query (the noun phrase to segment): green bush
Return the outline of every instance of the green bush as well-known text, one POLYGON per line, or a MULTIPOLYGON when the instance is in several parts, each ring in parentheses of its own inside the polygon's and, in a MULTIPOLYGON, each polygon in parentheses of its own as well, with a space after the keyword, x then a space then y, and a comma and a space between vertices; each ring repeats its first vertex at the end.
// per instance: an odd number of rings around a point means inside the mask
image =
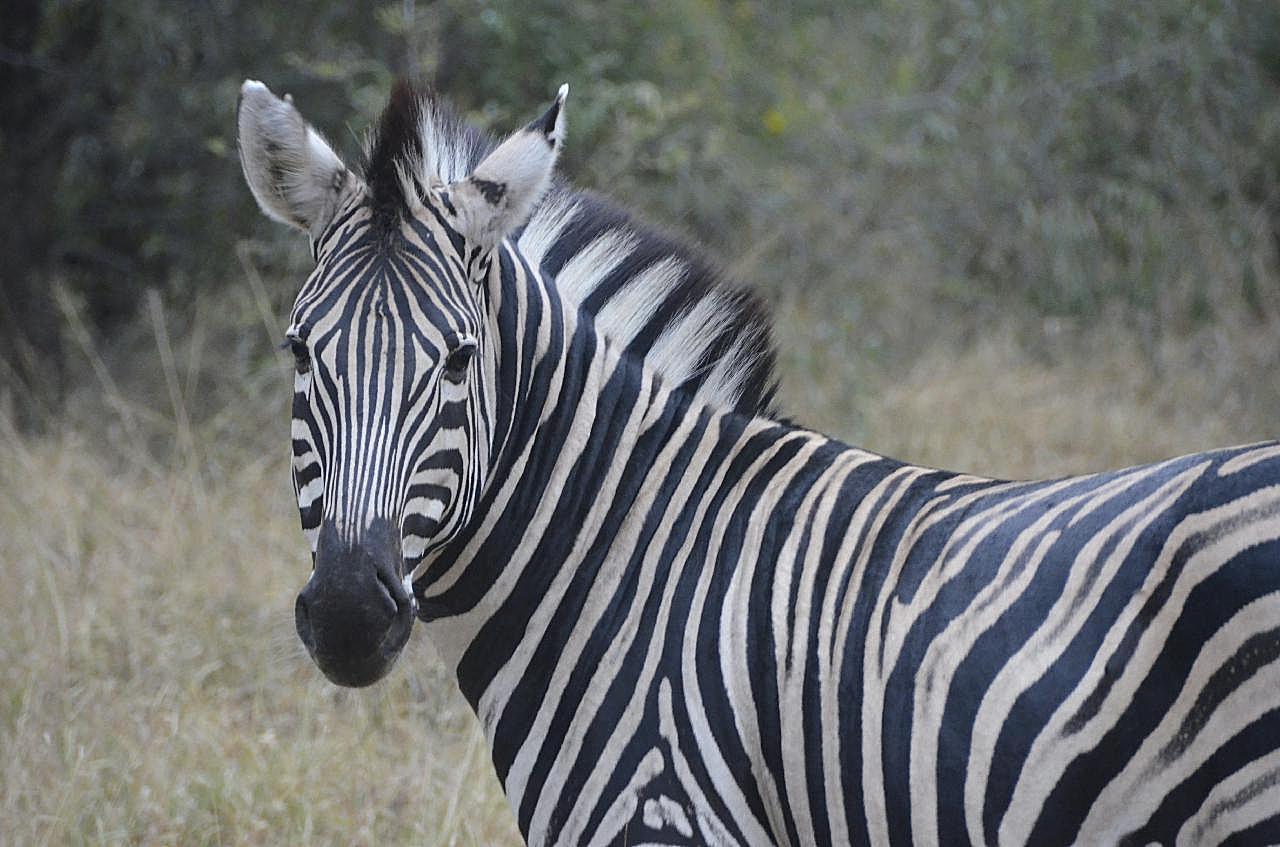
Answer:
POLYGON ((389 2, 370 9, 311 2, 276 8, 230 0, 215 4, 18 0, 0 12, 0 186, 11 204, 2 247, 7 258, 0 309, 0 377, 34 394, 56 392, 65 326, 50 291, 64 284, 98 334, 110 338, 138 311, 141 292, 155 286, 180 310, 244 277, 246 256, 270 279, 304 272, 303 246, 256 215, 238 174, 232 119, 238 83, 249 75, 293 94, 308 116, 352 159, 397 74, 431 79, 481 123, 505 131, 534 114, 562 80, 573 83, 567 172, 711 244, 735 272, 777 297, 819 296, 866 324, 867 337, 905 337, 945 316, 1022 312, 1084 321, 1113 310, 1152 333, 1179 331, 1228 315, 1273 316, 1277 311, 1277 165, 1280 161, 1280 12, 1266 0, 1208 3, 1179 0, 978 3, 971 0, 884 0, 856 3, 676 2, 389 2))

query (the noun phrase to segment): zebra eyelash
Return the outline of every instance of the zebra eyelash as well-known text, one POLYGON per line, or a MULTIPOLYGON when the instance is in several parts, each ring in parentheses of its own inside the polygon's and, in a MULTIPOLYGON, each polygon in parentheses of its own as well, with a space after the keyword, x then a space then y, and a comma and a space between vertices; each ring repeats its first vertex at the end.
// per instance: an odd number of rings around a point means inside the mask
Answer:
POLYGON ((282 350, 289 350, 294 357, 297 374, 304 374, 310 372, 311 360, 310 353, 305 343, 298 336, 288 335, 278 348, 282 350))

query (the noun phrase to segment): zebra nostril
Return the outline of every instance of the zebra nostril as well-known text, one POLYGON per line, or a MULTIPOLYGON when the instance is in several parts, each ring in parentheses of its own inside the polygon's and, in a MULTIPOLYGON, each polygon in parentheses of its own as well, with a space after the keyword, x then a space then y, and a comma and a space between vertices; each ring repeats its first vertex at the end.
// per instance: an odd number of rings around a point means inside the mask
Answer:
POLYGON ((314 649, 314 639, 308 601, 307 602, 305 589, 297 598, 295 605, 295 627, 301 640, 308 649, 314 649))
POLYGON ((379 567, 376 572, 377 578, 377 583, 382 596, 386 603, 390 615, 395 616, 399 608, 396 598, 396 589, 398 587, 394 581, 394 577, 388 575, 379 567))

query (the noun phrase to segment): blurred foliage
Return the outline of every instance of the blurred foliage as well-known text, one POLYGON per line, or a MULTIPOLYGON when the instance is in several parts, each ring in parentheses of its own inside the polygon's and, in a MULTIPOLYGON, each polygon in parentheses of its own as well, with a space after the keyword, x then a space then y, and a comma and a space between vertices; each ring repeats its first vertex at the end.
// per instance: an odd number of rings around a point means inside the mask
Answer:
POLYGON ((853 3, 682 0, 481 2, 400 0, 369 7, 311 2, 278 6, 218 0, 190 4, 12 0, 0 14, 0 186, 9 202, 0 315, 0 381, 57 386, 65 329, 52 286, 63 285, 95 333, 109 337, 134 315, 148 286, 183 309, 243 279, 249 262, 269 280, 306 272, 303 245, 257 215, 236 162, 233 113, 239 81, 252 76, 286 92, 351 161, 397 74, 431 80, 485 126, 506 131, 536 112, 562 80, 573 83, 567 172, 714 245, 733 271, 778 297, 825 291, 838 320, 858 322, 868 340, 930 332, 950 314, 1004 316, 1009 310, 1084 322, 1114 311, 1153 337, 1219 320, 1275 319, 1279 314, 1280 12, 1272 0, 991 1, 869 0, 853 3))

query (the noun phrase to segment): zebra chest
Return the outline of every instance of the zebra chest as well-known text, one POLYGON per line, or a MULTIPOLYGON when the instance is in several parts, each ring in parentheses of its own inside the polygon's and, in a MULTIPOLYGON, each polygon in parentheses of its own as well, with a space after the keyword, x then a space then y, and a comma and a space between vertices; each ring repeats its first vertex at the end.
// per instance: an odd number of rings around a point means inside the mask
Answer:
MULTIPOLYGON (((530 845, 647 844, 768 845, 778 841, 762 828, 757 790, 749 786, 751 767, 744 767, 745 750, 724 747, 727 738, 737 738, 731 727, 712 726, 705 704, 678 674, 662 675, 603 702, 584 703, 576 716, 579 733, 527 739, 525 746, 539 746, 539 756, 526 757, 535 764, 527 771, 512 769, 503 787, 530 845)), ((517 755, 517 766, 526 759, 517 755)))

